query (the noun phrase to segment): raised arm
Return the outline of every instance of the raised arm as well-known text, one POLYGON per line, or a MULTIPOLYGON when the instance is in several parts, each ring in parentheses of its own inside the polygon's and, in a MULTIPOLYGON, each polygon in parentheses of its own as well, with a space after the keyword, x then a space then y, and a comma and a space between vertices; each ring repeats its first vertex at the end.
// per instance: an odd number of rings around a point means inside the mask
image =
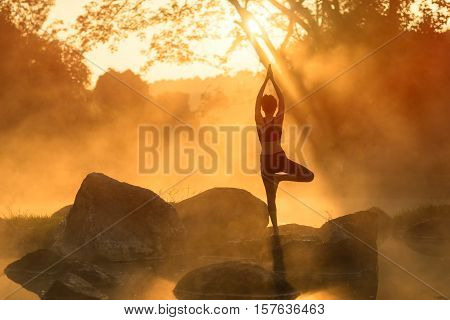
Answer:
POLYGON ((277 115, 275 117, 275 121, 279 124, 281 125, 283 123, 285 110, 285 103, 283 94, 281 91, 281 90, 275 80, 272 73, 270 73, 270 78, 272 82, 276 92, 279 102, 277 115))
POLYGON ((257 96, 256 102, 255 105, 255 121, 257 125, 262 125, 263 123, 263 118, 261 113, 261 109, 262 99, 265 89, 266 86, 269 79, 269 76, 267 75, 263 83, 257 96))

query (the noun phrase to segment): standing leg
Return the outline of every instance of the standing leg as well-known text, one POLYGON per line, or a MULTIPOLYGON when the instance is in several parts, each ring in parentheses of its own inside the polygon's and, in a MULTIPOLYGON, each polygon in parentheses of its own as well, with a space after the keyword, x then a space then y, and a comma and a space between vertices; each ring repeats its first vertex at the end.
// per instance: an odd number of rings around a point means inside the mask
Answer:
POLYGON ((276 194, 278 186, 278 182, 274 180, 274 177, 272 177, 262 174, 262 177, 266 192, 267 199, 267 203, 269 215, 273 226, 274 234, 278 234, 277 216, 276 199, 276 194))
MULTIPOLYGON (((277 190, 278 186, 278 182, 273 179, 275 178, 263 174, 263 181, 265 186, 267 198, 268 208, 269 215, 273 226, 273 234, 271 238, 271 250, 273 261, 273 272, 285 280, 285 269, 283 256, 283 252, 280 240, 278 227, 277 222, 276 195, 277 190)), ((280 294, 280 298, 285 292, 285 288, 278 283, 276 290, 280 294)))

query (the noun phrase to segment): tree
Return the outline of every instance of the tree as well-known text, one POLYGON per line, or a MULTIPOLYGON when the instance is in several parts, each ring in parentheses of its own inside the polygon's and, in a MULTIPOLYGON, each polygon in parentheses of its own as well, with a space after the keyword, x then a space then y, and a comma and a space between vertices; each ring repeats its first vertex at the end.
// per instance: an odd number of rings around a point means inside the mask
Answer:
POLYGON ((127 70, 123 72, 119 72, 112 70, 108 70, 108 72, 100 76, 93 91, 93 96, 96 103, 106 110, 106 114, 122 113, 127 108, 131 108, 138 109, 144 105, 147 101, 130 89, 129 87, 131 87, 138 92, 143 93, 148 92, 148 84, 130 70, 127 70), (124 87, 123 82, 128 85, 124 87), (120 82, 116 80, 120 78, 120 82))
MULTIPOLYGON (((446 31, 448 16, 445 0, 432 0, 432 7, 424 2, 419 6, 420 12, 412 12, 411 7, 413 0, 225 0, 171 0, 160 2, 145 0, 94 0, 87 3, 83 14, 79 16, 74 26, 75 31, 67 38, 68 44, 64 51, 69 66, 74 59, 74 47, 82 54, 101 44, 108 44, 113 51, 122 40, 135 34, 148 44, 146 69, 156 62, 182 63, 201 62, 223 69, 231 53, 241 47, 251 45, 264 66, 272 62, 275 66, 274 71, 284 80, 281 84, 292 99, 298 99, 298 93, 304 94, 307 90, 304 84, 301 70, 292 70, 292 60, 298 60, 296 50, 301 47, 304 52, 317 52, 341 45, 378 45, 401 30, 413 29, 426 32, 446 31), (227 48, 220 50, 206 50, 201 46, 216 41, 223 43, 224 39, 229 39, 227 48), (284 40, 276 42, 273 36, 274 30, 283 34, 284 40)), ((55 39, 60 30, 57 23, 42 29, 53 1, 19 0, 5 0, 0 7, 24 33, 37 33, 43 37, 55 39)))
MULTIPOLYGON (((202 62, 218 67, 223 66, 230 54, 239 47, 249 44, 253 47, 264 65, 271 62, 276 65, 275 72, 283 74, 284 87, 294 84, 287 92, 306 91, 301 82, 300 70, 291 70, 287 51, 292 48, 303 47, 310 51, 325 50, 334 46, 351 42, 363 42, 378 41, 394 35, 401 28, 407 28, 413 19, 409 6, 413 0, 317 0, 313 1, 299 0, 222 0, 188 1, 171 0, 159 5, 152 1, 140 0, 100 0, 89 2, 85 7, 85 11, 77 20, 74 33, 69 41, 84 52, 91 49, 100 43, 108 43, 113 51, 121 40, 133 34, 150 43, 146 53, 148 60, 147 67, 156 62, 173 62, 177 63, 202 62), (219 40, 227 37, 233 39, 225 51, 211 53, 194 49, 198 44, 210 40, 219 40), (284 40, 276 46, 268 31, 275 29, 284 33, 284 40), (259 16, 265 12, 266 18, 262 21, 259 16)), ((427 21, 433 30, 442 29, 442 18, 427 21)), ((445 8, 445 3, 441 0, 432 2, 440 8, 445 8)))
POLYGON ((0 56, 0 108, 0 130, 18 129, 19 125, 26 122, 32 126, 33 130, 52 131, 57 127, 69 128, 67 124, 69 120, 77 119, 84 116, 85 111, 83 104, 86 92, 85 86, 88 82, 89 71, 83 62, 82 56, 65 43, 50 37, 44 37, 39 34, 49 11, 50 2, 26 1, 12 1, 6 0, 0 4, 0 41, 1 45, 0 56))
MULTIPOLYGON (((57 69, 68 74, 67 78, 71 79, 80 85, 87 85, 89 78, 89 72, 83 61, 83 57, 80 52, 68 43, 57 38, 57 33, 61 31, 60 21, 57 21, 52 24, 46 24, 50 10, 54 4, 54 0, 3 0, 0 4, 0 21, 2 28, 10 30, 11 37, 2 41, 7 48, 8 45, 15 46, 11 39, 16 37, 15 41, 20 45, 24 45, 31 44, 37 47, 41 45, 41 51, 46 51, 48 55, 53 54, 54 63, 58 65, 57 69)), ((29 51, 30 59, 32 54, 29 51)), ((31 51, 35 54, 38 52, 31 51)))
POLYGON ((48 17, 49 12, 54 3, 54 0, 3 0, 0 4, 0 12, 3 18, 8 21, 19 30, 20 30, 22 35, 36 34, 41 30, 48 17))

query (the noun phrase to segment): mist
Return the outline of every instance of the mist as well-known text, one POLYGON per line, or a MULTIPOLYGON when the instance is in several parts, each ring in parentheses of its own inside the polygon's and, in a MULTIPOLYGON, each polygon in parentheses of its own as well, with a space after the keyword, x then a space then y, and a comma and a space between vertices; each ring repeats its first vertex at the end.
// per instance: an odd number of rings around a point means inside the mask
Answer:
MULTIPOLYGON (((100 77, 91 90, 82 84, 88 80, 81 66, 78 76, 84 81, 77 80, 61 66, 55 67, 52 57, 55 53, 48 49, 44 52, 37 50, 44 40, 23 38, 16 32, 17 39, 3 39, 4 42, 20 41, 25 43, 22 51, 6 47, 0 70, 5 76, 1 88, 1 132, 2 156, 0 160, 3 182, 0 188, 0 202, 3 213, 47 215, 72 202, 82 179, 90 172, 96 171, 159 192, 179 180, 180 176, 159 174, 147 175, 138 172, 138 129, 139 125, 176 126, 185 121, 195 129, 202 125, 228 125, 253 126, 254 99, 264 75, 244 71, 232 76, 218 76, 214 78, 161 81, 149 84, 131 71, 119 72, 112 70, 100 77)), ((449 131, 448 91, 445 86, 450 69, 446 57, 449 47, 448 34, 431 36, 409 33, 287 112, 286 125, 312 128, 303 150, 308 166, 317 174, 314 183, 300 186, 287 183, 282 187, 326 215, 335 217, 352 211, 378 205, 392 214, 405 207, 448 201, 450 144, 444 133, 449 131)), ((369 47, 348 45, 335 48, 324 54, 292 50, 294 65, 304 76, 301 80, 311 92, 373 49, 369 47)), ((220 171, 213 175, 196 174, 162 196, 171 201, 178 201, 215 186, 227 186, 247 189, 264 200, 265 194, 259 175, 246 175, 236 170, 236 174, 230 175, 220 171)), ((318 226, 325 221, 284 192, 279 195, 280 218, 283 223, 293 222, 318 226)), ((219 163, 225 162, 227 147, 221 139, 215 148, 219 153, 219 163)), ((240 145, 232 145, 236 168, 239 162, 240 145)), ((258 152, 245 154, 253 163, 258 163, 258 152)), ((290 143, 286 136, 282 143, 286 146, 290 143)), ((14 28, 4 23, 1 28, 14 28)), ((287 107, 296 103, 289 100, 287 107)))

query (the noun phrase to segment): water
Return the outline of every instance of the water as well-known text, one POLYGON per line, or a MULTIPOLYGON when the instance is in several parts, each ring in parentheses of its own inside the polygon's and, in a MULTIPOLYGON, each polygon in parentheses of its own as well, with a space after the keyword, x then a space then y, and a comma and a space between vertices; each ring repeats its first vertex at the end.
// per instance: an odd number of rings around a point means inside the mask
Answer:
MULTIPOLYGON (((434 257, 425 256, 412 250, 401 241, 390 239, 378 245, 379 252, 389 259, 379 256, 379 272, 378 299, 438 299, 442 298, 439 292, 446 296, 450 296, 450 277, 448 273, 450 269, 450 260, 434 257), (395 262, 398 266, 387 259, 395 262)), ((175 299, 172 291, 176 283, 163 278, 149 276, 147 288, 137 299, 175 299)), ((320 291, 306 293, 297 299, 345 299, 347 295, 345 288, 331 287, 320 291)), ((17 288, 17 284, 7 278, 3 273, 4 267, 18 258, 1 258, 0 263, 0 269, 2 273, 0 277, 0 297, 3 298, 17 288)), ((40 299, 37 295, 25 289, 20 289, 9 299, 20 299, 33 300, 40 299)))

